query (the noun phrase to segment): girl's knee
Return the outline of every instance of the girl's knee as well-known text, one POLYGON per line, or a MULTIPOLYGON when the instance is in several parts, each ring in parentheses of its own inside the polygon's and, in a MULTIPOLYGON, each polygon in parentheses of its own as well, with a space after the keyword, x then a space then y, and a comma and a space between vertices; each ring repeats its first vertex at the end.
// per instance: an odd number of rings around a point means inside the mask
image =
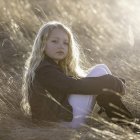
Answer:
POLYGON ((86 76, 89 77, 95 77, 102 76, 107 74, 111 74, 111 72, 107 66, 108 65, 103 64, 99 64, 95 66, 91 68, 91 69, 88 75, 86 76))
POLYGON ((107 65, 105 64, 98 64, 93 67, 94 68, 96 69, 97 68, 103 68, 107 70, 108 69, 109 69, 107 65))

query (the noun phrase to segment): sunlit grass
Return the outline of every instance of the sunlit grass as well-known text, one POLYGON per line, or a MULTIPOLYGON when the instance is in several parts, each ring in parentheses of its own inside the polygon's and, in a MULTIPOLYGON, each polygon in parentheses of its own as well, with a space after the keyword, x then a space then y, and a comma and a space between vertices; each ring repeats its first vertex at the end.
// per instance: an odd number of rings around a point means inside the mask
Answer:
MULTIPOLYGON (((27 58, 32 46, 35 35, 42 23, 51 20, 57 20, 69 25, 72 29, 78 41, 82 48, 89 63, 85 62, 85 67, 89 67, 98 63, 106 63, 115 75, 126 78, 127 92, 123 99, 124 103, 137 119, 140 115, 140 85, 140 67, 139 62, 140 64, 139 54, 140 54, 138 33, 140 33, 138 26, 140 22, 138 18, 139 4, 138 0, 132 2, 125 0, 121 1, 99 0, 94 1, 92 0, 87 1, 83 0, 76 1, 74 0, 53 0, 39 0, 41 1, 33 0, 29 1, 25 0, 13 0, 9 2, 8 0, 0 0, 0 65, 1 63, 0 72, 0 139, 11 140, 11 139, 18 140, 41 140, 45 139, 56 140, 68 139, 75 140, 84 139, 82 140, 91 139, 98 140, 102 139, 107 140, 133 140, 140 139, 139 135, 135 134, 128 128, 122 128, 119 126, 108 122, 96 115, 96 110, 95 112, 95 116, 91 118, 89 125, 85 125, 80 129, 76 130, 72 129, 67 129, 56 123, 52 124, 46 124, 39 126, 37 126, 31 122, 30 118, 24 116, 20 109, 22 73, 24 66, 25 59, 27 58)), ((136 125, 131 122, 133 126, 136 125)))

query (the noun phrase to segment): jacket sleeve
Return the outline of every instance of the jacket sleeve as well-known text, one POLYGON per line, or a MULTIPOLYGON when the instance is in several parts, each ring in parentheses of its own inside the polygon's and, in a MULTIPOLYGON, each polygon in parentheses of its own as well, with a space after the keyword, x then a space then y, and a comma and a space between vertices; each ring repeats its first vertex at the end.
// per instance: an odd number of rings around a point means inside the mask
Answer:
POLYGON ((44 66, 39 69, 36 74, 36 77, 42 86, 47 90, 55 90, 60 92, 58 93, 69 94, 74 94, 93 95, 97 95, 102 93, 103 91, 103 89, 107 89, 112 90, 119 93, 122 93, 124 89, 123 90, 123 85, 120 79, 112 75, 106 75, 98 77, 87 77, 79 79, 75 79, 71 77, 67 76, 62 72, 52 65, 47 65, 49 66, 44 66))

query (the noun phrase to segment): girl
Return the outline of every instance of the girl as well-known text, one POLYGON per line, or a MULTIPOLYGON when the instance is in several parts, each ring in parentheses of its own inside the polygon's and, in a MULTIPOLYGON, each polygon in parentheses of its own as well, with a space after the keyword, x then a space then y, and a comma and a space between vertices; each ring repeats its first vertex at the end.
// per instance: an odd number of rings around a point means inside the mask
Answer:
POLYGON ((121 97, 115 94, 115 92, 120 93, 121 96, 124 92, 123 82, 118 78, 110 74, 111 73, 105 65, 101 65, 95 68, 92 68, 91 72, 85 77, 81 76, 82 70, 79 64, 79 56, 78 47, 75 41, 72 33, 69 28, 62 24, 58 22, 53 21, 45 24, 41 27, 35 39, 31 54, 27 62, 25 74, 23 84, 23 97, 21 105, 24 110, 26 114, 31 115, 33 121, 36 122, 45 121, 70 122, 71 126, 76 128, 80 126, 81 123, 85 123, 85 116, 89 114, 93 107, 95 101, 93 95, 97 95, 97 103, 103 108, 104 108, 107 114, 110 118, 115 116, 112 115, 114 110, 108 106, 110 102, 111 102, 125 110, 129 114, 130 114, 127 110, 122 104, 121 97), (81 106, 84 111, 81 111, 81 106), (96 70, 98 72, 93 72, 96 70))

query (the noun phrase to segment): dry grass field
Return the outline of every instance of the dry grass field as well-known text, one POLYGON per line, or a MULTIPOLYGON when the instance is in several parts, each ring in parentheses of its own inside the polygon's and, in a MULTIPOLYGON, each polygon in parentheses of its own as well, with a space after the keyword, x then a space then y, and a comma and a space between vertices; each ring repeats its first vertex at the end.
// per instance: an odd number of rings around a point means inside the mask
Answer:
POLYGON ((52 20, 56 20, 64 23, 70 26, 81 47, 82 52, 83 64, 87 68, 99 63, 104 63, 108 65, 114 75, 122 77, 126 80, 126 94, 123 98, 123 102, 136 118, 140 118, 140 39, 140 20, 139 15, 140 11, 139 8, 140 4, 139 0, 77 0, 4 0, 0 0, 0 140, 91 140, 133 140, 140 140, 140 135, 133 133, 130 129, 121 127, 110 123, 99 117, 92 118, 91 125, 84 126, 78 130, 72 129, 67 129, 55 123, 45 124, 37 126, 31 122, 30 118, 24 116, 20 108, 21 95, 22 75, 26 58, 29 56, 35 36, 40 26, 45 22, 52 20))

